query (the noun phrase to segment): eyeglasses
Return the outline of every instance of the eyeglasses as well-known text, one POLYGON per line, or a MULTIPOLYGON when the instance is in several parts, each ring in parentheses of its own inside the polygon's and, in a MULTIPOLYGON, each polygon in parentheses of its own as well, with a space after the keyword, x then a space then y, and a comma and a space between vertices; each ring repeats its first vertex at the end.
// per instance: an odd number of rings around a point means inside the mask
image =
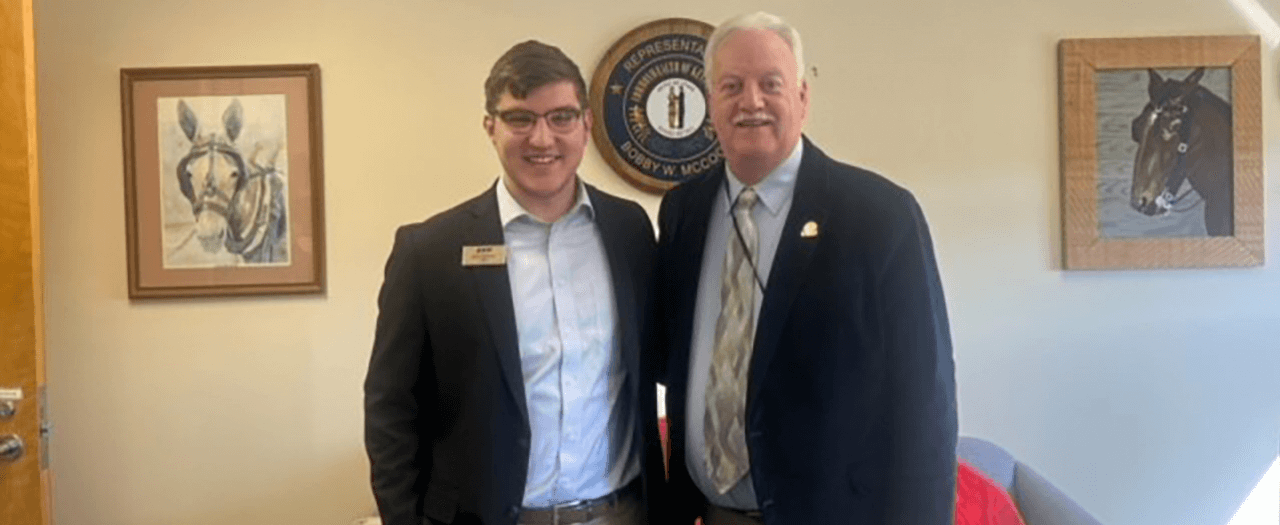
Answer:
POLYGON ((549 128, 555 133, 566 133, 571 131, 583 112, 579 109, 573 108, 558 108, 541 115, 531 111, 520 109, 501 111, 497 113, 496 117, 514 131, 520 133, 530 133, 540 118, 545 118, 549 128))

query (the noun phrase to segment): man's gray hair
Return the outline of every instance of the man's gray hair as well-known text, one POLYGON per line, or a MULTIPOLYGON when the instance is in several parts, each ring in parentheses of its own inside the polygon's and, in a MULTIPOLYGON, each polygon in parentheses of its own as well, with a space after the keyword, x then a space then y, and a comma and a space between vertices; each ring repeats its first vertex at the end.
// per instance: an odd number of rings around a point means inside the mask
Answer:
POLYGON ((717 51, 732 34, 740 30, 749 30, 758 29, 773 32, 785 41, 792 51, 796 62, 796 73, 797 83, 803 83, 805 66, 803 55, 803 48, 800 36, 797 30, 780 17, 761 11, 753 13, 737 15, 721 23, 710 36, 704 52, 704 72, 708 89, 712 89, 714 70, 714 57, 717 51))

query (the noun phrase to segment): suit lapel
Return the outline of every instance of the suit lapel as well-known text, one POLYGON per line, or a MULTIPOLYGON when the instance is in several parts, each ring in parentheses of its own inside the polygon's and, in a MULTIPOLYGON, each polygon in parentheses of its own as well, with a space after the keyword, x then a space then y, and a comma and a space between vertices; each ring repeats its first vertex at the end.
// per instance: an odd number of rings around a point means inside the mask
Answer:
MULTIPOLYGON (((672 264, 670 269, 660 271, 660 275, 671 275, 675 282, 662 284, 672 291, 674 308, 669 322, 677 323, 672 331, 671 348, 667 371, 672 385, 686 385, 690 360, 693 324, 695 320, 698 289, 705 249, 708 225, 714 201, 718 196, 726 174, 722 163, 714 173, 704 179, 688 183, 687 195, 673 206, 673 211, 682 216, 671 221, 678 229, 670 236, 673 240, 669 255, 672 264)), ((682 404, 675 413, 684 414, 684 409, 682 404)), ((678 398, 683 399, 683 392, 677 392, 678 398)))
POLYGON ((824 155, 806 138, 791 208, 783 228, 770 273, 764 298, 758 320, 748 385, 747 406, 749 410, 762 385, 772 359, 780 351, 778 345, 782 330, 804 277, 815 247, 821 239, 826 226, 825 191, 827 180, 824 155), (818 235, 805 237, 800 234, 810 221, 817 226, 818 235))
MULTIPOLYGON (((491 339, 505 382, 527 423, 528 413, 518 343, 513 303, 507 267, 503 266, 485 266, 465 268, 466 272, 473 277, 477 292, 484 309, 491 339)), ((463 242, 463 246, 504 245, 503 230, 497 209, 496 184, 472 204, 471 210, 475 220, 472 228, 467 232, 463 242)))
MULTIPOLYGON (((609 265, 618 323, 617 327, 622 356, 629 377, 638 377, 640 344, 639 339, 638 314, 635 309, 636 305, 632 263, 627 256, 629 252, 626 245, 636 241, 627 237, 612 206, 593 186, 585 185, 595 213, 595 223, 599 229, 609 265)), ((638 387, 639 381, 631 380, 632 388, 638 387)))

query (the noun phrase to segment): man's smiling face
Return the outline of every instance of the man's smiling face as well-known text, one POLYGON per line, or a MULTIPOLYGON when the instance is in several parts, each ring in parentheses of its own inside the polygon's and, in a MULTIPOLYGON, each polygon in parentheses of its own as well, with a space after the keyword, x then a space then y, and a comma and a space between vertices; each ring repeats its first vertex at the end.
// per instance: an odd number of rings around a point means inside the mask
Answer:
MULTIPOLYGON (((516 130, 496 116, 486 116, 484 124, 505 171, 508 187, 519 201, 522 197, 548 202, 564 196, 566 192, 572 196, 576 188, 576 171, 583 157, 590 132, 591 118, 589 110, 583 110, 580 117, 565 131, 554 131, 546 118, 537 118, 529 130, 516 130)), ((581 110, 581 105, 575 85, 570 81, 560 81, 533 89, 524 100, 505 92, 497 102, 497 115, 514 110, 523 110, 538 115, 545 115, 556 110, 581 110)))
POLYGON ((783 161, 792 151, 800 137, 809 102, 807 85, 798 80, 795 56, 787 42, 770 30, 748 29, 732 33, 715 53, 709 97, 712 122, 730 168, 749 185, 757 182, 783 161))

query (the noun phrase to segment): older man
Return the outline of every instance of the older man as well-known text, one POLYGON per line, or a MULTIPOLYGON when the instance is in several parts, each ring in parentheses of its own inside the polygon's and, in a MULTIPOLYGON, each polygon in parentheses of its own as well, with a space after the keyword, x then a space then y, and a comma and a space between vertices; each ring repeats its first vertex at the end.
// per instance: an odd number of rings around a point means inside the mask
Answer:
POLYGON ((366 439, 375 496, 385 525, 459 524, 636 525, 643 523, 647 486, 663 482, 651 367, 642 368, 639 354, 648 314, 655 240, 649 218, 638 205, 608 195, 582 182, 576 173, 592 128, 585 84, 577 66, 556 47, 532 41, 516 45, 496 62, 486 83, 486 114, 482 123, 504 169, 499 181, 477 197, 420 223, 400 227, 387 263, 373 350, 365 385, 366 439))
POLYGON ((726 159, 725 165, 668 192, 661 204, 657 304, 667 358, 668 401, 672 427, 671 489, 676 496, 676 523, 685 524, 701 514, 708 524, 944 524, 953 519, 957 427, 952 353, 943 293, 925 219, 912 194, 876 174, 832 160, 800 133, 810 105, 799 33, 776 16, 758 13, 731 18, 714 31, 705 50, 710 115, 726 159))

